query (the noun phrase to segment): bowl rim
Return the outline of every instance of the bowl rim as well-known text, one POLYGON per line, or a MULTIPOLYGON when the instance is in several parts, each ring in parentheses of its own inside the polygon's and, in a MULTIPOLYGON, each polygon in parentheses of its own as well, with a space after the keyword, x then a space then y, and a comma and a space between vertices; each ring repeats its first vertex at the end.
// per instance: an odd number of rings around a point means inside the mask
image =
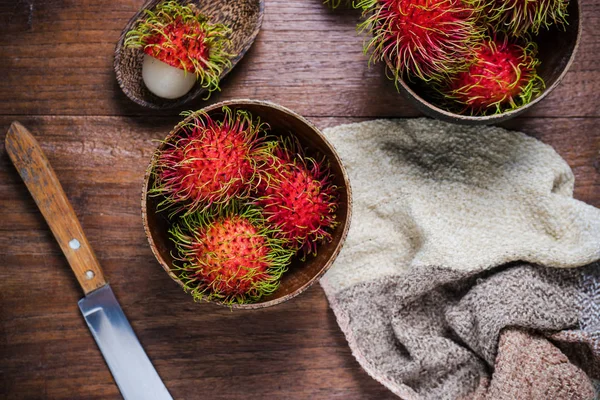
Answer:
MULTIPOLYGON (((207 113, 226 106, 231 107, 241 108, 245 105, 255 105, 269 107, 295 118, 306 125, 330 148, 333 159, 340 167, 347 197, 347 209, 346 218, 339 222, 344 225, 340 239, 330 257, 316 274, 299 288, 288 294, 279 298, 258 303, 238 304, 226 304, 216 301, 203 300, 200 302, 213 304, 234 309, 252 310, 275 306, 291 299, 303 293, 316 282, 330 269, 341 250, 347 237, 351 223, 352 215, 352 190, 347 171, 334 146, 315 125, 299 114, 285 107, 269 101, 248 99, 232 99, 210 105, 199 110, 207 113)), ((148 225, 147 208, 148 186, 156 158, 163 142, 161 142, 154 151, 144 175, 141 199, 141 212, 144 231, 154 257, 169 276, 183 288, 183 284, 160 254, 148 225)), ((168 140, 178 132, 179 122, 163 140, 168 140)), ((191 117, 187 116, 184 120, 191 117)))
MULTIPOLYGON (((194 89, 194 87, 187 93, 179 98, 173 100, 164 105, 160 105, 135 96, 124 83, 120 66, 124 44, 126 34, 143 14, 144 11, 152 0, 147 0, 125 25, 116 44, 114 52, 113 69, 119 86, 126 97, 138 105, 152 109, 161 110, 170 109, 183 106, 195 100, 199 97, 207 92, 206 88, 199 90, 192 96, 188 96, 194 89)), ((259 5, 258 16, 255 29, 245 42, 241 51, 230 59, 231 64, 228 68, 224 69, 219 78, 219 84, 230 73, 247 53, 254 43, 262 27, 265 11, 265 0, 257 0, 259 5)), ((202 0, 188 0, 187 3, 189 3, 202 0)))
MULTIPOLYGON (((578 16, 577 25, 577 33, 573 49, 569 58, 562 71, 553 84, 545 89, 541 94, 529 103, 516 109, 498 114, 480 116, 464 115, 451 112, 441 108, 426 100, 418 94, 406 83, 405 79, 401 78, 397 79, 401 89, 411 102, 418 103, 417 107, 426 114, 432 113, 436 118, 457 123, 486 124, 504 121, 514 117, 524 112, 541 101, 558 86, 572 65, 579 47, 581 41, 582 31, 582 13, 580 0, 569 0, 576 3, 576 7, 578 16)), ((391 69, 391 62, 386 56, 385 61, 386 68, 391 69)))

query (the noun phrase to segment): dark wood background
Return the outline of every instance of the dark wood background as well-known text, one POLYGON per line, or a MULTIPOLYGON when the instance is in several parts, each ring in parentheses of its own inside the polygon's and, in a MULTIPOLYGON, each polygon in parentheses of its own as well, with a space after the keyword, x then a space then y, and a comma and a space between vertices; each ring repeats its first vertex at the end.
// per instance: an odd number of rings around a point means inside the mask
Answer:
MULTIPOLYGON (((143 173, 158 139, 162 139, 178 119, 177 111, 157 112, 139 108, 122 94, 115 80, 112 66, 114 46, 123 26, 141 5, 143 0, 0 0, 0 130, 5 133, 11 121, 20 120, 38 138, 64 187, 112 286, 135 331, 175 399, 236 399, 259 398, 286 399, 390 399, 394 397, 363 371, 353 357, 318 284, 289 303, 260 311, 236 312, 205 304, 196 304, 164 273, 151 254, 143 232, 140 214, 140 196, 143 173)), ((0 396, 9 399, 119 399, 119 393, 76 305, 82 294, 47 226, 3 149, 3 133, 0 157, 0 396)), ((355 27, 360 15, 354 10, 328 11, 319 0, 267 0, 263 29, 248 54, 222 84, 222 94, 212 97, 210 102, 235 98, 251 98, 275 101, 304 115, 322 128, 348 122, 385 117, 415 117, 420 115, 399 95, 379 64, 369 69, 355 27)), ((583 0, 584 35, 575 63, 560 86, 531 112, 504 125, 523 131, 553 146, 568 162, 576 174, 576 198, 600 207, 600 0, 583 0)), ((209 103, 198 101, 189 108, 199 108, 209 103)))

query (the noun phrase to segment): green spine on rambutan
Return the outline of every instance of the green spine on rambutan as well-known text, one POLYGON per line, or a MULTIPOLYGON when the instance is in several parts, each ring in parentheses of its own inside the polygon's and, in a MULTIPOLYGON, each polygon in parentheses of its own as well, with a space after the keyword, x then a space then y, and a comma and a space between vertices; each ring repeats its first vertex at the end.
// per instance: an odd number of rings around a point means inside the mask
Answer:
POLYGON ((267 225, 260 211, 254 207, 233 202, 224 207, 206 210, 185 216, 172 226, 169 232, 179 254, 175 262, 181 264, 173 269, 184 286, 185 291, 191 294, 196 301, 214 301, 227 305, 252 303, 278 290, 282 274, 286 272, 294 251, 285 248, 282 240, 277 238, 275 230, 267 225), (237 223, 240 227, 253 228, 251 233, 234 231, 228 231, 224 237, 216 237, 211 228, 227 222, 231 222, 228 227, 237 223), (256 248, 247 246, 248 242, 256 244, 256 248), (236 270, 231 269, 232 263, 237 265, 236 270), (240 242, 246 246, 237 248, 240 242), (252 264, 262 266, 253 269, 252 264))
POLYGON ((567 8, 570 0, 488 0, 485 6, 487 21, 498 30, 505 31, 511 35, 519 37, 527 33, 538 34, 541 27, 543 27, 547 29, 553 25, 563 28, 568 24, 567 19, 568 15, 567 8))
POLYGON ((324 0, 324 4, 326 4, 332 10, 337 8, 341 5, 344 4, 344 6, 349 7, 354 6, 355 2, 352 0, 324 0))
POLYGON ((231 29, 223 24, 210 22, 209 18, 201 13, 194 4, 183 5, 174 0, 168 0, 160 3, 153 8, 145 10, 145 14, 125 36, 124 47, 142 48, 145 53, 184 71, 195 74, 202 87, 208 90, 207 99, 211 92, 219 89, 220 77, 224 70, 231 67, 230 40, 231 29))

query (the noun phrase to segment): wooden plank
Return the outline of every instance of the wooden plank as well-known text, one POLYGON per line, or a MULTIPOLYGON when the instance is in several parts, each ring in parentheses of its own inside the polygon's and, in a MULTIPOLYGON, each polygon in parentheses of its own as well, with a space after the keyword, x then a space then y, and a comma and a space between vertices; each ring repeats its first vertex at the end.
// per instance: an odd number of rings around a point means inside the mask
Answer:
MULTIPOLYGON (((175 117, 157 117, 149 118, 28 116, 19 118, 37 137, 60 179, 107 277, 141 341, 175 398, 245 399, 251 392, 255 398, 316 399, 391 399, 395 397, 365 373, 353 358, 320 287, 315 286, 296 299, 273 308, 248 312, 234 312, 207 304, 195 304, 164 272, 152 256, 143 232, 140 213, 141 184, 146 165, 157 143, 177 121, 175 117)), ((4 150, 0 148, 0 290, 1 317, 0 324, 0 369, 3 373, 4 393, 8 399, 116 399, 120 396, 76 305, 82 293, 61 252, 4 150)), ((525 118, 511 122, 509 127, 524 131, 555 147, 571 166, 576 174, 576 197, 600 207, 600 118, 565 119, 525 118)), ((364 120, 359 118, 310 118, 320 128, 364 120)), ((0 117, 0 130, 6 130, 15 116, 0 117)))
MULTIPOLYGON (((357 34, 355 28, 360 19, 358 10, 329 11, 320 0, 267 0, 263 29, 253 47, 223 84, 221 94, 213 97, 211 101, 239 98, 252 98, 277 102, 307 116, 345 116, 368 117, 415 116, 419 113, 398 94, 380 64, 368 69, 367 59, 362 53, 363 38, 357 34)), ((116 83, 112 66, 114 46, 124 25, 141 5, 143 0, 113 1, 29 0, 0 6, 0 21, 10 21, 4 25, 0 23, 0 76, 0 114, 25 115, 29 114, 92 115, 158 115, 136 105, 125 97, 116 83)), ((596 55, 600 53, 600 32, 592 27, 600 26, 600 0, 582 0, 584 33, 576 61, 562 83, 552 94, 525 115, 529 117, 600 117, 596 93, 600 90, 599 66, 596 55)), ((185 107, 193 110, 209 103, 200 100, 185 107)), ((163 111, 161 115, 173 115, 171 111, 163 111)))
MULTIPOLYGON (((140 339, 175 398, 247 399, 250 393, 256 398, 317 399, 389 399, 396 398, 362 370, 353 357, 319 286, 315 286, 296 299, 271 309, 238 313, 206 304, 195 304, 166 275, 151 254, 141 225, 140 206, 141 184, 146 165, 156 145, 178 120, 177 109, 158 113, 137 107, 120 92, 112 68, 114 46, 123 26, 144 0, 0 0, 0 130, 5 132, 13 119, 19 119, 37 136, 59 178, 115 292, 140 339)), ((3 139, 0 145, 0 365, 0 399, 119 399, 119 393, 75 303, 83 295, 49 229, 3 149, 3 139)), ((223 83, 223 92, 209 101, 246 97, 275 101, 306 116, 321 128, 379 117, 412 117, 420 115, 396 91, 380 65, 369 68, 361 50, 363 39, 354 31, 360 15, 354 10, 328 11, 319 0, 267 0, 264 27, 251 51, 223 83)), ((582 0, 584 33, 576 60, 566 78, 550 96, 523 117, 503 125, 527 133, 553 146, 572 168, 576 178, 575 197, 600 208, 600 107, 597 94, 600 89, 600 32, 600 0, 582 0)), ((188 106, 191 110, 209 104, 200 100, 188 106)))

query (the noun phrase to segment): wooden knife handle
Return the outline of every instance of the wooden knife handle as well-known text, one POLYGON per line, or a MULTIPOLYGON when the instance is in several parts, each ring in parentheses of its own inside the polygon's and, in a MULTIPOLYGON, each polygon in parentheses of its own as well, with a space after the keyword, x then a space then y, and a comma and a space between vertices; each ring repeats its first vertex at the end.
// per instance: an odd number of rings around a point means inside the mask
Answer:
POLYGON ((13 122, 10 127, 6 136, 5 146, 10 158, 21 176, 66 257, 82 288, 86 295, 94 290, 104 286, 106 282, 97 259, 85 236, 80 224, 70 203, 66 196, 58 179, 37 141, 25 127, 18 122, 13 122))

